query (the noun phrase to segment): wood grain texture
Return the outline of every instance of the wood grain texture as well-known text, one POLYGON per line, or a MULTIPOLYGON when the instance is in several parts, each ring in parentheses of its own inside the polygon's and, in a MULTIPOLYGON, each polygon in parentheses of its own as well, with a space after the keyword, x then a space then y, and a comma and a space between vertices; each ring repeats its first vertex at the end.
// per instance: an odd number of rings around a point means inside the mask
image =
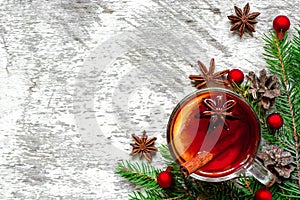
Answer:
MULTIPOLYGON (((0 7, 0 127, 0 199, 127 199, 129 193, 138 188, 113 173, 117 160, 130 159, 128 155, 131 150, 131 133, 140 134, 145 129, 149 136, 157 136, 157 145, 166 143, 166 127, 169 115, 176 104, 186 95, 194 90, 186 76, 199 71, 195 64, 198 59, 208 65, 210 58, 215 57, 217 69, 230 68, 240 68, 246 71, 252 70, 257 71, 265 66, 262 56, 263 46, 262 36, 272 28, 272 21, 275 16, 282 14, 289 16, 292 26, 296 26, 299 15, 299 0, 250 1, 251 11, 261 11, 255 33, 251 36, 247 32, 242 39, 235 33, 229 31, 230 23, 226 16, 233 13, 233 5, 243 7, 246 2, 239 0, 226 1, 174 0, 111 0, 107 1, 99 0, 0 0, 0 7)), ((165 167, 160 156, 156 155, 152 164, 158 167, 165 167)))

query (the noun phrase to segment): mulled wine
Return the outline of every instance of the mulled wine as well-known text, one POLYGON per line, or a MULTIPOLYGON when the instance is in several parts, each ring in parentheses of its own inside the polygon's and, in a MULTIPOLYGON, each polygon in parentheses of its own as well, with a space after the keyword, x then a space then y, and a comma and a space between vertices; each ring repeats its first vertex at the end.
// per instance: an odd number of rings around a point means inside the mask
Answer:
MULTIPOLYGON (((167 133, 167 138, 170 151, 174 158, 180 165, 188 162, 192 162, 194 157, 200 153, 206 152, 213 156, 192 174, 197 177, 218 178, 225 177, 238 171, 250 163, 254 159, 260 140, 260 125, 257 116, 251 107, 243 98, 232 92, 226 89, 210 88, 212 89, 199 90, 183 99, 174 110, 169 121, 167 133)), ((199 163, 189 163, 196 166, 199 163)))

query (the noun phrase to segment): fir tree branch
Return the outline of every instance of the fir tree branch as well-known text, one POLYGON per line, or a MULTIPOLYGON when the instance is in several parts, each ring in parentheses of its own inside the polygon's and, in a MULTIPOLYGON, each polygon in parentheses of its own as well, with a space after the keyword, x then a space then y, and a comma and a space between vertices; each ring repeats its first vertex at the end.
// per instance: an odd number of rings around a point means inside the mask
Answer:
POLYGON ((245 186, 244 187, 248 189, 253 196, 254 194, 254 193, 250 186, 250 181, 245 179, 243 179, 243 180, 245 184, 245 186))
POLYGON ((264 55, 268 65, 268 69, 278 76, 281 82, 282 87, 281 92, 281 96, 277 98, 275 110, 280 111, 283 116, 285 123, 280 136, 277 137, 283 140, 288 140, 284 143, 289 143, 289 137, 294 141, 293 145, 289 145, 285 147, 292 147, 293 152, 296 160, 295 164, 296 164, 298 188, 300 188, 300 176, 299 153, 299 133, 297 133, 298 128, 295 113, 299 110, 299 106, 295 105, 295 101, 299 98, 299 92, 295 86, 297 84, 293 75, 294 70, 293 67, 294 58, 292 44, 291 42, 287 41, 287 33, 284 38, 281 42, 273 32, 269 38, 266 34, 264 39, 267 43, 264 48, 266 52, 264 55))
POLYGON ((293 104, 291 98, 291 96, 289 90, 289 85, 290 85, 287 80, 287 74, 285 64, 283 60, 281 49, 279 46, 279 41, 277 37, 273 37, 273 42, 275 43, 279 60, 283 78, 283 86, 285 90, 288 102, 289 110, 291 115, 291 119, 293 128, 293 135, 295 142, 295 149, 296 161, 296 165, 298 173, 298 184, 300 189, 300 175, 299 156, 299 145, 298 138, 297 129, 295 121, 295 116, 293 108, 293 104))
POLYGON ((137 163, 132 163, 128 161, 125 162, 120 162, 117 164, 116 171, 115 173, 120 175, 125 178, 137 184, 147 188, 156 189, 160 188, 156 180, 156 176, 161 171, 148 164, 142 163, 141 164, 137 163))
POLYGON ((298 148, 298 137, 296 125, 295 120, 295 116, 293 108, 293 104, 291 98, 291 96, 289 90, 289 85, 290 85, 287 80, 287 76, 285 64, 283 60, 283 55, 282 57, 281 49, 279 45, 279 41, 278 38, 273 38, 273 40, 276 46, 277 53, 279 60, 282 74, 283 78, 283 82, 284 84, 283 86, 285 90, 287 96, 288 104, 291 116, 291 118, 293 126, 293 132, 294 138, 296 142, 296 152, 298 148))

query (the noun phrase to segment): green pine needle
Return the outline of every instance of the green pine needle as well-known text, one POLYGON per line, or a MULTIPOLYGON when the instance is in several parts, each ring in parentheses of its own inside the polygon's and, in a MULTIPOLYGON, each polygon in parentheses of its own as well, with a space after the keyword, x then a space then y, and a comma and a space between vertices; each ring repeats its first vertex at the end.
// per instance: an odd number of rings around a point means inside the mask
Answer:
POLYGON ((168 146, 169 145, 163 144, 158 147, 159 152, 165 160, 167 163, 174 163, 174 160, 171 154, 170 153, 168 146))
POLYGON ((157 175, 161 170, 154 168, 152 165, 143 163, 132 163, 129 161, 124 161, 117 163, 116 172, 116 174, 120 174, 123 177, 134 183, 150 189, 156 189, 160 188, 156 180, 157 175))

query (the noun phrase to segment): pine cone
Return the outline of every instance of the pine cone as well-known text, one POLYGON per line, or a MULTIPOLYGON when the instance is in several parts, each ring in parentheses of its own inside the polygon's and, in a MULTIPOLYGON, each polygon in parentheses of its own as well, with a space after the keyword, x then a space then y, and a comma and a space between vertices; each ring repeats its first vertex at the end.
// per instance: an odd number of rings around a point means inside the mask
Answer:
POLYGON ((260 71, 260 76, 259 79, 253 71, 250 71, 247 76, 246 74, 246 79, 251 83, 249 91, 252 96, 255 100, 258 100, 261 106, 261 107, 264 111, 268 110, 273 106, 275 102, 275 98, 279 96, 280 94, 280 86, 277 82, 277 78, 275 75, 267 76, 267 73, 265 69, 264 69, 260 71))
MULTIPOLYGON (((267 147, 263 147, 262 152, 259 152, 257 156, 260 160, 262 160, 265 167, 266 167, 277 175, 277 177, 289 178, 290 177, 290 173, 294 170, 294 167, 290 164, 293 162, 293 158, 290 152, 284 151, 283 147, 281 147, 276 145, 272 145, 267 147)), ((277 182, 280 182, 279 178, 277 182)))

